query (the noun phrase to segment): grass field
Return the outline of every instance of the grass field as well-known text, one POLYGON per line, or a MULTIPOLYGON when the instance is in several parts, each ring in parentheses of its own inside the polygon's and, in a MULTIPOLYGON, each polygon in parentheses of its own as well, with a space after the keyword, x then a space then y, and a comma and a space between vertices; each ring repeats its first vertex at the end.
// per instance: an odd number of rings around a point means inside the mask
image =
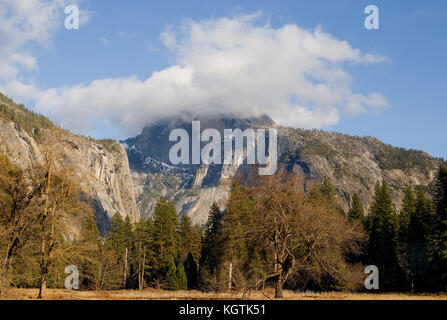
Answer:
MULTIPOLYGON (((217 300, 224 299, 229 300, 242 298, 242 293, 203 293, 199 291, 169 291, 150 289, 140 290, 90 291, 79 291, 59 289, 48 289, 46 299, 51 300, 177 300, 217 300)), ((407 294, 353 293, 330 292, 320 293, 311 292, 295 293, 291 291, 284 291, 284 299, 289 300, 433 300, 447 300, 447 295, 426 294, 414 295, 407 294)), ((32 299, 36 299, 38 291, 37 289, 10 289, 1 299, 27 300, 32 299)), ((259 300, 266 300, 273 297, 273 290, 266 290, 265 295, 260 291, 254 291, 246 299, 259 300)))

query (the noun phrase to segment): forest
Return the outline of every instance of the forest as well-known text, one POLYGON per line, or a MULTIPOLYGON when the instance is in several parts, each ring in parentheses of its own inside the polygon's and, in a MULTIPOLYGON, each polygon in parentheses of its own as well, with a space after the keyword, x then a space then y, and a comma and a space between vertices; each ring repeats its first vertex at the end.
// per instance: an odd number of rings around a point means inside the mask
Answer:
POLYGON ((39 288, 38 298, 45 298, 46 288, 63 288, 66 275, 64 271, 67 265, 78 266, 81 290, 107 290, 156 288, 165 290, 238 291, 245 297, 252 291, 274 288, 274 298, 282 298, 284 289, 296 291, 310 290, 320 292, 331 291, 364 292, 365 266, 376 265, 380 273, 380 292, 444 292, 447 288, 447 166, 441 165, 432 186, 428 189, 416 186, 407 189, 399 212, 393 202, 390 189, 386 182, 377 182, 373 202, 366 213, 357 193, 352 195, 350 210, 345 212, 337 199, 337 192, 328 177, 306 190, 302 180, 282 169, 275 175, 258 177, 249 183, 233 179, 230 199, 222 212, 215 203, 210 209, 208 222, 202 227, 194 225, 188 215, 179 215, 172 203, 161 197, 158 201, 151 217, 132 223, 128 217, 124 219, 117 212, 111 220, 109 232, 104 237, 99 233, 93 212, 74 171, 64 165, 64 159, 48 151, 45 164, 28 170, 21 170, 0 154, 0 295, 10 288, 39 288))

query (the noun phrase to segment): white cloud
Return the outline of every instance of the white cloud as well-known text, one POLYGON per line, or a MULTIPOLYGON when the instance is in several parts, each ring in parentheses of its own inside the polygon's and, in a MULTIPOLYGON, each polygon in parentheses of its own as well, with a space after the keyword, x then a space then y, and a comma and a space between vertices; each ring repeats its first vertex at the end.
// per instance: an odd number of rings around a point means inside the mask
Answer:
MULTIPOLYGON (((0 83, 16 78, 23 71, 29 71, 38 69, 37 61, 29 50, 29 45, 35 43, 47 49, 51 46, 51 40, 54 33, 58 28, 62 28, 64 11, 65 6, 69 4, 77 4, 82 0, 0 0, 0 83)), ((86 24, 93 14, 93 12, 84 10, 80 10, 80 24, 86 24)))
POLYGON ((91 125, 99 118, 121 128, 128 135, 139 133, 143 126, 161 117, 179 115, 185 111, 198 114, 206 112, 224 112, 251 115, 266 113, 280 124, 308 128, 320 128, 336 124, 342 115, 353 115, 370 110, 379 110, 387 106, 387 101, 380 93, 360 94, 351 91, 352 78, 343 66, 346 62, 359 63, 377 63, 387 60, 383 56, 362 52, 351 47, 350 43, 335 38, 318 27, 314 30, 306 30, 294 24, 285 25, 279 28, 273 28, 267 24, 260 24, 261 14, 257 13, 253 15, 197 21, 186 21, 176 28, 168 28, 161 36, 161 41, 176 57, 175 64, 162 70, 154 72, 148 79, 141 79, 134 76, 126 78, 99 79, 87 84, 49 89, 40 89, 34 85, 12 82, 0 89, 15 97, 27 97, 33 100, 38 110, 59 120, 69 128, 78 132, 88 133, 91 125))
POLYGON ((366 96, 359 94, 353 94, 347 99, 346 106, 344 110, 346 114, 354 116, 368 111, 366 107, 367 105, 370 110, 377 111, 381 111, 388 107, 388 103, 384 96, 378 93, 372 93, 366 96))

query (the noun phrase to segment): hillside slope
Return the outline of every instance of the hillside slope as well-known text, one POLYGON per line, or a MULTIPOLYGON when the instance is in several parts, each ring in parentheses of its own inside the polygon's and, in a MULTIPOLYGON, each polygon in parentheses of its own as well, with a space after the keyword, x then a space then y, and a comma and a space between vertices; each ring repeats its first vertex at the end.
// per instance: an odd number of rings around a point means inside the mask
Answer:
POLYGON ((127 156, 125 151, 121 144, 116 141, 108 140, 97 141, 73 134, 56 126, 44 117, 33 113, 21 105, 16 104, 0 93, 0 152, 6 155, 8 159, 23 169, 31 168, 36 165, 44 163, 44 153, 51 136, 54 141, 54 148, 56 152, 64 157, 69 166, 73 167, 80 179, 84 192, 95 211, 98 226, 103 234, 108 230, 110 219, 117 211, 123 217, 129 216, 132 221, 139 221, 139 213, 134 195, 127 156))

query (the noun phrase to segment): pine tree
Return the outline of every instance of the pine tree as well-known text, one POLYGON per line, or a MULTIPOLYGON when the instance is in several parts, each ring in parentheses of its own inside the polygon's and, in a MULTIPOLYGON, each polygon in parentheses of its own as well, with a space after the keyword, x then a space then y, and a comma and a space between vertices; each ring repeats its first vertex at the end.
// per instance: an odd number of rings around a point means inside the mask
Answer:
POLYGON ((405 191, 404 197, 402 203, 402 208, 399 215, 399 237, 402 244, 406 242, 405 238, 408 232, 408 228, 410 223, 411 218, 414 214, 416 210, 416 199, 412 188, 408 187, 405 191))
POLYGON ((171 258, 176 259, 180 257, 181 249, 180 250, 179 224, 176 210, 172 203, 167 201, 162 196, 158 201, 155 208, 153 216, 154 224, 153 241, 154 249, 154 253, 157 258, 154 262, 154 269, 153 274, 156 279, 154 281, 162 282, 167 277, 166 273, 170 267, 171 262, 170 261, 171 258))
POLYGON ((436 207, 436 212, 439 220, 444 226, 446 228, 444 221, 447 221, 447 165, 443 164, 445 165, 441 165, 436 177, 434 192, 434 203, 436 207))
POLYGON ((207 290, 220 290, 223 286, 223 271, 221 267, 224 255, 223 244, 223 233, 222 214, 216 203, 213 203, 210 209, 208 220, 205 226, 200 262, 199 273, 199 282, 202 289, 207 290))
POLYGON ((220 239, 222 232, 222 215, 220 210, 217 204, 213 203, 210 210, 208 220, 205 229, 201 258, 201 267, 205 269, 212 274, 215 272, 221 261, 222 253, 220 239))
POLYGON ((183 214, 180 220, 180 236, 182 245, 181 260, 184 264, 184 269, 182 265, 182 267, 185 273, 186 273, 188 288, 192 288, 197 285, 198 267, 201 251, 202 233, 201 235, 200 227, 196 226, 193 226, 191 219, 187 214, 183 214))
POLYGON ((311 196, 319 201, 323 198, 327 203, 330 208, 335 212, 345 215, 343 208, 337 200, 337 195, 336 190, 329 177, 325 176, 321 184, 315 187, 311 191, 311 196))
POLYGON ((194 259, 193 254, 189 253, 184 263, 184 269, 187 279, 187 288, 190 289, 197 289, 199 284, 198 282, 199 270, 199 266, 198 261, 194 259))
POLYGON ((435 217, 433 222, 434 228, 431 235, 431 245, 434 249, 432 264, 432 272, 437 284, 435 288, 437 290, 447 290, 447 168, 446 164, 442 164, 440 167, 436 177, 434 188, 434 195, 433 200, 435 205, 436 211, 435 217))
POLYGON ((415 208, 410 217, 410 222, 407 229, 406 244, 406 251, 407 263, 409 270, 409 278, 412 291, 425 291, 429 289, 430 276, 429 245, 430 223, 434 214, 434 208, 431 200, 426 196, 424 191, 420 188, 417 191, 415 208))
POLYGON ((92 214, 86 218, 81 227, 80 236, 74 244, 76 252, 79 256, 76 265, 81 265, 82 275, 81 286, 84 288, 95 290, 99 281, 98 273, 99 275, 101 269, 101 265, 98 253, 99 248, 102 244, 102 240, 95 220, 92 214))
POLYGON ((178 290, 179 288, 179 280, 177 271, 177 267, 175 263, 173 255, 169 255, 168 260, 167 270, 166 277, 166 288, 169 290, 178 290))
POLYGON ((380 290, 387 291, 398 290, 403 285, 403 274, 399 264, 397 253, 398 253, 397 226, 394 207, 388 185, 384 181, 381 185, 378 183, 375 188, 375 195, 373 203, 370 210, 368 222, 368 232, 369 238, 367 248, 367 263, 378 266, 380 278, 380 290))
POLYGON ((357 220, 361 222, 363 222, 364 218, 365 218, 364 209, 360 199, 357 193, 354 193, 352 200, 350 209, 348 213, 348 216, 349 220, 357 220))
MULTIPOLYGON (((365 231, 365 224, 366 220, 365 215, 364 208, 361 202, 360 198, 357 193, 354 193, 351 202, 350 208, 347 216, 349 221, 353 224, 358 224, 359 228, 363 231, 365 231)), ((365 241, 362 240, 358 242, 356 250, 347 251, 345 255, 348 262, 355 264, 359 264, 363 262, 365 254, 365 241)))
POLYGON ((123 283, 123 287, 126 287, 128 283, 128 278, 132 272, 131 268, 130 259, 131 252, 133 249, 134 243, 134 239, 133 226, 129 216, 126 216, 123 227, 124 229, 124 244, 125 248, 124 250, 124 254, 123 283))
POLYGON ((151 270, 150 263, 154 260, 153 249, 153 234, 154 228, 152 219, 141 219, 136 225, 134 233, 134 242, 133 259, 134 269, 136 269, 137 283, 140 290, 144 288, 145 280, 148 276, 151 270))
POLYGON ((181 257, 183 261, 185 261, 189 253, 191 252, 193 244, 193 225, 191 219, 187 214, 183 214, 180 220, 180 235, 182 246, 181 250, 182 248, 181 257))
POLYGON ((416 198, 412 188, 408 187, 405 191, 403 200, 402 201, 401 210, 398 217, 399 225, 398 240, 399 238, 399 260, 402 267, 404 273, 407 277, 409 285, 411 282, 411 274, 407 256, 408 232, 409 227, 411 218, 415 213, 416 209, 416 198))
POLYGON ((187 290, 188 288, 188 280, 185 271, 183 262, 179 260, 176 265, 177 275, 178 282, 177 287, 178 290, 187 290))
POLYGON ((197 265, 198 266, 201 257, 202 243, 202 232, 199 226, 195 225, 197 226, 193 226, 193 227, 190 250, 190 254, 197 265))
POLYGON ((111 226, 108 234, 106 240, 106 246, 109 250, 113 250, 116 254, 117 260, 117 265, 121 272, 121 288, 126 287, 127 280, 129 273, 129 253, 132 247, 133 238, 132 227, 130 220, 127 216, 125 221, 118 212, 112 218, 111 222, 111 226))
POLYGON ((226 207, 226 213, 223 221, 224 227, 222 235, 223 239, 223 262, 225 269, 227 283, 226 287, 229 291, 235 286, 241 288, 244 284, 248 286, 250 281, 253 277, 253 273, 259 264, 255 266, 254 261, 260 257, 257 253, 257 239, 253 239, 254 231, 257 227, 254 217, 255 212, 254 208, 255 202, 249 195, 246 187, 241 185, 236 180, 232 187, 232 191, 226 207))
POLYGON ((112 247, 117 251, 122 252, 124 248, 125 244, 124 219, 123 221, 123 219, 119 213, 117 212, 113 217, 112 216, 111 223, 107 237, 107 244, 111 247, 112 247))

